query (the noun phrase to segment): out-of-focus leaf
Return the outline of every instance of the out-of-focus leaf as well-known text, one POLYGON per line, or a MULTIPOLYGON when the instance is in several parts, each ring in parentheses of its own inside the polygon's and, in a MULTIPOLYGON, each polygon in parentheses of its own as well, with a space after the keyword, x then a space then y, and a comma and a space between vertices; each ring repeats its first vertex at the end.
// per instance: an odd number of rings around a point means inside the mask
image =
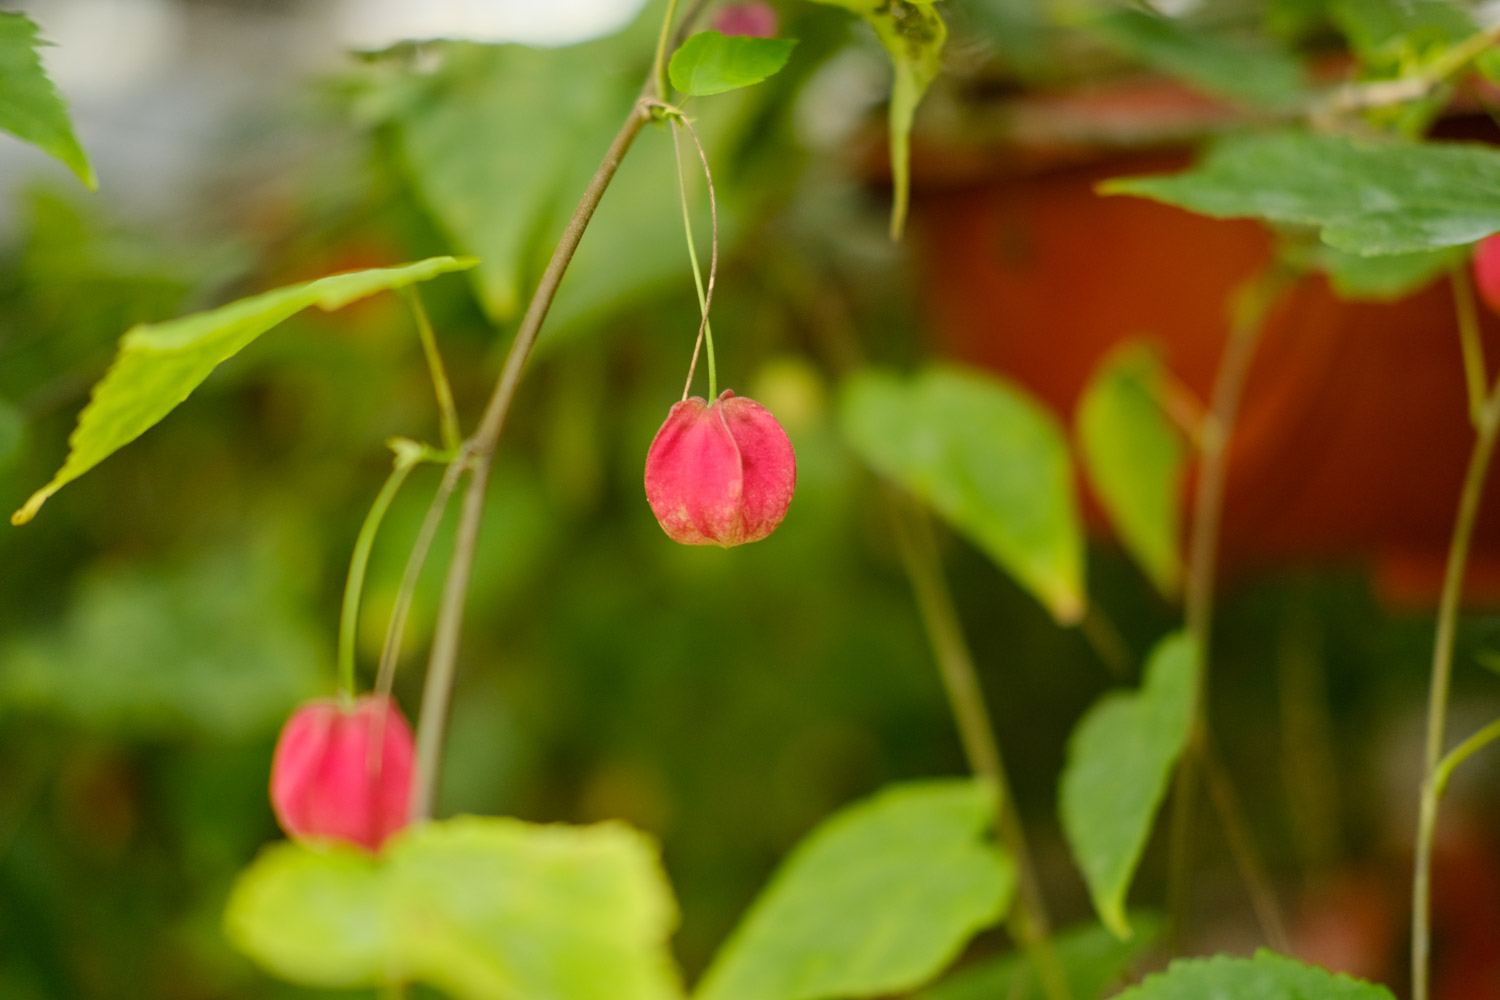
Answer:
POLYGON ((0 647, 0 707, 61 717, 91 728, 134 738, 248 739, 273 731, 293 704, 318 692, 323 685, 327 660, 323 644, 303 615, 294 589, 269 556, 213 552, 180 569, 115 568, 85 579, 59 628, 27 635, 0 647))
POLYGON ((1262 949, 1252 958, 1221 956, 1203 959, 1178 959, 1165 972, 1148 976, 1142 984, 1119 994, 1116 1000, 1206 1000, 1280 1000, 1294 997, 1309 1000, 1393 1000, 1391 992, 1383 987, 1326 971, 1262 949))
POLYGON ((695 96, 707 96, 758 84, 778 72, 784 67, 797 43, 795 39, 764 38, 747 36, 726 36, 717 31, 704 31, 691 36, 672 56, 669 66, 671 85, 683 93, 695 96))
POLYGON ((1500 229, 1500 150, 1473 144, 1383 141, 1298 132, 1237 136, 1216 144, 1196 167, 1176 175, 1112 179, 1100 186, 1103 193, 1141 195, 1214 217, 1248 217, 1319 227, 1325 243, 1362 256, 1413 253, 1472 243, 1500 229))
POLYGON ((26 422, 25 417, 21 410, 4 398, 0 396, 0 472, 5 472, 20 450, 25 436, 26 422))
POLYGON ((1350 301, 1395 301, 1421 290, 1466 256, 1468 248, 1454 247, 1433 251, 1365 257, 1320 243, 1297 246, 1286 254, 1291 262, 1305 268, 1324 272, 1333 290, 1340 298, 1350 301))
POLYGON ((1064 833, 1083 875, 1102 923, 1123 939, 1132 934, 1124 909, 1126 893, 1148 839, 1175 763, 1188 739, 1199 658, 1195 643, 1182 632, 1163 638, 1150 655, 1140 691, 1108 693, 1085 714, 1072 734, 1060 787, 1060 811, 1064 833))
POLYGON ((1152 68, 1174 75, 1210 94, 1256 106, 1275 109, 1293 106, 1307 98, 1308 86, 1303 67, 1295 57, 1258 36, 1230 37, 1196 30, 1171 17, 1136 10, 1112 9, 1086 21, 1088 29, 1111 45, 1152 68))
MULTIPOLYGON (((1099 924, 1088 924, 1060 932, 1053 937, 1052 944, 1057 962, 1065 975, 1069 996, 1075 1000, 1099 1000, 1110 988, 1118 985, 1134 963, 1153 947, 1160 933, 1161 920, 1152 914, 1132 914, 1133 936, 1124 942, 1099 924)), ((1026 953, 1015 951, 961 970, 917 996, 917 1000, 1046 1000, 1048 995, 1033 962, 1026 953)))
POLYGON ((897 785, 830 818, 796 848, 717 955, 695 994, 696 1000, 813 1000, 898 994, 919 986, 953 960, 970 936, 1003 916, 1014 888, 1013 864, 983 836, 993 819, 994 793, 974 780, 897 785))
POLYGON ((11 520, 17 525, 28 522, 51 495, 151 428, 191 394, 218 366, 282 321, 313 305, 332 311, 380 291, 397 288, 474 265, 474 260, 439 257, 398 267, 376 268, 339 274, 253 296, 219 308, 161 323, 139 325, 126 333, 111 368, 95 387, 69 440, 70 452, 62 467, 46 486, 34 493, 11 520))
POLYGON ((91 190, 97 187, 95 175, 84 151, 75 136, 66 107, 47 76, 36 51, 39 43, 37 26, 22 13, 0 13, 0 128, 38 147, 64 164, 91 190))
POLYGON ((1109 354, 1096 370, 1079 401, 1076 423, 1084 468, 1099 499, 1126 548, 1161 591, 1175 595, 1181 584, 1182 564, 1180 551, 1182 486, 1187 450, 1183 437, 1162 408, 1164 365, 1158 353, 1143 344, 1127 344, 1109 354))
POLYGON ((1361 62, 1374 68, 1412 68, 1427 55, 1440 51, 1476 31, 1474 20, 1463 4, 1447 0, 1330 0, 1328 12, 1334 22, 1347 38, 1361 62))
POLYGON ((667 942, 676 920, 675 904, 653 847, 643 836, 616 822, 589 827, 538 826, 511 819, 462 817, 410 829, 388 842, 382 855, 372 858, 350 849, 281 844, 269 848, 240 876, 226 908, 225 925, 232 942, 275 975, 308 986, 353 986, 422 981, 462 1000, 514 1000, 534 997, 555 1000, 671 1000, 681 994, 667 942))
POLYGON ((910 380, 879 372, 857 375, 847 387, 841 404, 842 429, 853 447, 872 466, 927 502, 1043 603, 1061 623, 1077 622, 1085 607, 1083 541, 1067 441, 1054 416, 1018 388, 991 376, 948 370, 929 370, 910 380))
POLYGON ((871 26, 892 60, 894 77, 888 115, 888 127, 894 198, 891 221, 891 237, 898 240, 902 234, 909 200, 910 136, 916 109, 928 87, 940 72, 942 50, 947 38, 947 26, 931 4, 931 0, 912 2, 908 0, 814 0, 818 2, 845 8, 863 17, 871 26))

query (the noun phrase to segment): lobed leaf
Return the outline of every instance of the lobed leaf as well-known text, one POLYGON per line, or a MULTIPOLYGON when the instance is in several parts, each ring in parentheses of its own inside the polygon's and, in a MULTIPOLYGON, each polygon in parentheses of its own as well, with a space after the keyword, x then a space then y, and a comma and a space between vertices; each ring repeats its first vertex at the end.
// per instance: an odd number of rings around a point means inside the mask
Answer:
POLYGON ((673 87, 688 95, 707 96, 758 84, 781 70, 786 64, 797 43, 795 39, 764 38, 745 36, 726 36, 717 31, 704 31, 693 35, 673 54, 669 64, 669 75, 673 87))
POLYGON ((37 52, 40 42, 37 27, 25 14, 0 12, 0 128, 37 147, 62 162, 90 189, 97 188, 97 180, 85 152, 77 140, 65 105, 45 72, 37 52))
POLYGON ((1165 972, 1148 976, 1142 984, 1119 994, 1116 1000, 1279 1000, 1286 998, 1305 1000, 1393 1000, 1392 994, 1384 987, 1329 972, 1262 949, 1252 958, 1222 957, 1174 960, 1165 972))

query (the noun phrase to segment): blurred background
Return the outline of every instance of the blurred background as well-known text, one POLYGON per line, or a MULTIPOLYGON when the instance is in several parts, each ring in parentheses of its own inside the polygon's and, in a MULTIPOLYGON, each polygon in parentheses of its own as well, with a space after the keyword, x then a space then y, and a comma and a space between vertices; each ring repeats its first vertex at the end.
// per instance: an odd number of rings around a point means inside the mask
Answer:
MULTIPOLYGON (((1122 337, 1153 339, 1187 390, 1205 397, 1226 331, 1226 300, 1281 244, 1263 228, 1092 193, 1098 178, 1185 163, 1196 141, 1246 120, 1239 106, 1157 75, 1138 54, 1060 25, 1050 3, 1006 0, 940 4, 952 30, 944 70, 918 117, 911 233, 892 245, 882 118, 891 69, 873 34, 837 8, 784 0, 780 32, 802 40, 789 67, 766 84, 692 105, 720 195, 723 254, 714 311, 721 382, 776 412, 797 446, 800 485, 788 519, 769 541, 725 552, 672 545, 652 519, 640 486, 646 446, 680 390, 697 322, 667 131, 647 129, 607 197, 563 286, 500 450, 473 583, 440 809, 575 823, 620 817, 658 836, 684 913, 676 950, 694 975, 789 846, 836 806, 896 779, 961 773, 965 766, 873 479, 842 441, 832 416, 840 374, 865 361, 904 367, 935 357, 1005 372, 1066 422, 1094 363, 1122 337)), ((54 0, 19 5, 53 45, 43 55, 101 180, 94 195, 33 149, 0 136, 0 506, 12 511, 59 466, 73 422, 125 330, 298 280, 455 251, 483 257, 482 268, 423 286, 464 416, 476 419, 540 268, 648 67, 662 3, 636 0, 54 0)), ((271 745, 293 705, 331 692, 339 600, 355 533, 388 468, 387 436, 437 439, 436 409, 409 313, 389 294, 336 313, 299 315, 228 362, 165 423, 54 498, 30 526, 0 529, 0 998, 222 998, 309 995, 267 980, 223 941, 218 920, 233 877, 277 831, 266 797, 271 745)), ((1225 515, 1226 572, 1210 692, 1215 729, 1305 957, 1399 983, 1433 603, 1468 444, 1461 366, 1445 282, 1357 303, 1309 275, 1278 313, 1250 382, 1225 515)), ((1056 832, 1055 791, 1069 729, 1117 675, 963 540, 943 535, 944 552, 1057 923, 1089 920, 1088 899, 1056 832)), ((1460 771, 1446 806, 1436 894, 1448 997, 1494 974, 1500 928, 1500 786, 1492 754, 1460 771)), ((1459 651, 1452 730, 1462 736, 1500 714, 1500 621, 1483 601, 1500 591, 1500 517, 1486 517, 1459 651)), ((1336 0, 1171 4, 1205 31, 1259 31, 1335 72, 1352 47, 1336 0)), ((1090 598, 1121 636, 1128 671, 1181 614, 1127 559, 1100 523, 1088 560, 1090 598)), ((1260 942, 1216 824, 1201 816, 1188 950, 1251 949, 1260 942)), ((431 468, 413 474, 375 546, 358 653, 368 683, 410 542, 438 479, 431 468)), ((447 542, 440 538, 414 613, 396 694, 413 716, 447 542)), ((1458 95, 1433 130, 1483 139, 1495 130, 1481 100, 1458 95)), ((1153 842, 1133 899, 1161 906, 1164 845, 1153 842)))

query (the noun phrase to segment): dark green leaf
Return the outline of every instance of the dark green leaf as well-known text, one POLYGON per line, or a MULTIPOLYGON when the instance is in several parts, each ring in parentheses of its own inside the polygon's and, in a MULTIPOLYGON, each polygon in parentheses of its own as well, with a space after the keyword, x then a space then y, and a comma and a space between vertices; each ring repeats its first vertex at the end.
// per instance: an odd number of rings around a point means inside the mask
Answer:
POLYGON ((1088 22, 1088 28, 1107 42, 1150 67, 1177 76, 1211 94, 1261 107, 1282 108, 1296 105, 1308 96, 1308 85, 1301 63, 1288 52, 1274 47, 1258 36, 1229 37, 1192 29, 1179 19, 1142 11, 1113 9, 1088 22))
POLYGON ((1304 964, 1262 949, 1252 959, 1221 956, 1203 959, 1180 959, 1172 963, 1166 972, 1148 976, 1142 984, 1119 994, 1117 1000, 1293 1000, 1392 1000, 1392 994, 1385 988, 1304 964))
POLYGON ((193 392, 219 365, 285 319, 313 305, 332 311, 374 293, 429 279, 440 274, 472 267, 475 261, 440 257, 397 267, 371 269, 335 275, 257 295, 212 310, 161 323, 138 325, 125 334, 112 366, 95 388, 69 440, 70 452, 62 468, 11 517, 13 525, 28 522, 52 494, 155 425, 193 392))
POLYGON ((1423 61, 1423 55, 1439 52, 1473 33, 1477 29, 1472 17, 1463 4, 1447 0, 1330 0, 1329 11, 1332 19, 1347 38, 1362 63, 1377 69, 1410 67, 1423 61))
POLYGON ((1180 549, 1182 490, 1187 450, 1183 436, 1163 410, 1165 368, 1157 352, 1142 344, 1127 344, 1107 355, 1086 387, 1078 405, 1076 424, 1084 468, 1095 492, 1125 547, 1160 590, 1171 596, 1180 588, 1182 568, 1180 549))
POLYGON ((1042 602, 1060 622, 1076 622, 1085 608, 1083 542, 1067 442, 1053 415, 1017 387, 989 376, 950 370, 931 370, 911 379, 867 372, 851 380, 841 404, 843 431, 855 449, 869 464, 930 504, 1042 602))
POLYGON ((1188 737, 1199 662, 1195 643, 1181 632, 1161 640, 1150 655, 1140 691, 1108 693, 1083 716, 1072 734, 1060 787, 1060 811, 1064 834, 1083 874, 1101 921, 1123 939, 1132 933, 1124 909, 1126 894, 1152 829, 1172 771, 1188 737))
POLYGON ((1013 866, 984 835, 994 818, 994 794, 980 782, 965 780, 920 783, 894 787, 845 810, 823 824, 795 849, 716 957, 695 995, 698 1000, 818 1000, 898 994, 922 984, 953 960, 972 933, 1002 918, 1014 888, 1013 866))
POLYGON ((1178 175, 1113 179, 1100 186, 1104 193, 1142 195, 1215 217, 1256 217, 1276 222, 1317 226, 1328 244, 1358 255, 1415 253, 1471 243, 1500 230, 1500 150, 1471 144, 1364 140, 1334 135, 1281 132, 1237 137, 1215 144, 1197 167, 1178 175))
MULTIPOLYGON (((1155 945, 1161 926, 1160 919, 1148 914, 1132 914, 1133 937, 1123 942, 1106 928, 1092 923, 1060 932, 1053 937, 1052 944, 1058 965, 1062 968, 1068 987, 1068 995, 1075 1000, 1097 1000, 1122 982, 1132 965, 1155 945)), ((1025 952, 1011 952, 964 969, 917 995, 919 1000, 1050 1000, 1034 964, 1025 952)))
POLYGON ((706 96, 757 84, 778 72, 784 67, 797 43, 795 39, 764 38, 743 36, 725 36, 717 31, 704 31, 691 36, 672 56, 668 67, 672 86, 687 95, 706 96))
POLYGON ((0 13, 0 128, 36 146, 64 163, 90 190, 97 187, 95 175, 84 151, 75 137, 66 107, 46 75, 36 50, 39 44, 36 25, 22 13, 0 13))

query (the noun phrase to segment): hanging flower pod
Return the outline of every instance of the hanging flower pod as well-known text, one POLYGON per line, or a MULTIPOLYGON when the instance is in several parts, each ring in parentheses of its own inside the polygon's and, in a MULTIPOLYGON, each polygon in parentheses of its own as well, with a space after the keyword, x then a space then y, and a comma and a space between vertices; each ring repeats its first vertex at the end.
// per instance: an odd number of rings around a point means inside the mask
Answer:
POLYGON ((729 3, 718 11, 712 23, 712 29, 726 36, 746 36, 768 38, 775 38, 780 24, 775 8, 766 2, 729 3))
POLYGON ((1500 232, 1480 240, 1475 246, 1472 261, 1475 283, 1480 297, 1493 313, 1500 314, 1500 232))
POLYGON ((778 421, 759 403, 726 390, 711 404, 696 396, 674 405, 650 447, 645 466, 645 490, 652 510, 667 535, 681 544, 731 546, 759 540, 770 534, 784 518, 797 483, 795 457, 790 441, 778 421))
POLYGON ((270 789, 273 808, 282 828, 295 839, 337 839, 377 852, 387 837, 407 825, 414 751, 412 733, 406 720, 390 697, 370 695, 358 699, 349 708, 332 699, 308 703, 297 709, 282 729, 273 758, 270 789))

